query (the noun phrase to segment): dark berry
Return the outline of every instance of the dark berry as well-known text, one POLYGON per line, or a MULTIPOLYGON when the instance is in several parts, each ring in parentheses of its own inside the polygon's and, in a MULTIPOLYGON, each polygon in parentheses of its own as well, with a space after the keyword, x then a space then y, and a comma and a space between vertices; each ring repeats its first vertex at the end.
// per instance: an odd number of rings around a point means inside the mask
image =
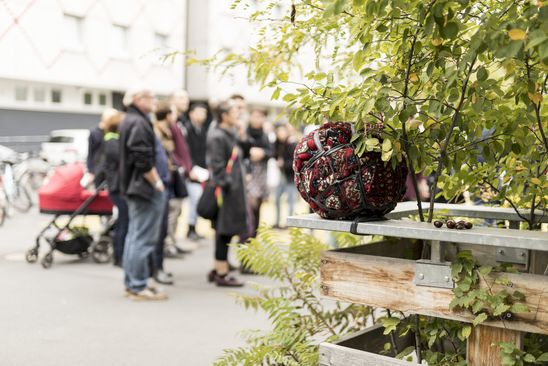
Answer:
POLYGON ((470 222, 465 222, 465 224, 464 224, 466 229, 471 229, 473 226, 474 225, 470 222))
POLYGON ((454 229, 456 225, 455 221, 453 220, 447 220, 446 224, 448 229, 454 229))
POLYGON ((455 227, 457 230, 461 230, 465 229, 465 225, 464 224, 459 222, 460 223, 457 223, 455 227))
POLYGON ((460 220, 456 223, 459 224, 465 225, 465 221, 461 220, 460 220))
POLYGON ((434 226, 437 228, 441 228, 443 226, 443 222, 439 220, 437 220, 433 222, 434 226))

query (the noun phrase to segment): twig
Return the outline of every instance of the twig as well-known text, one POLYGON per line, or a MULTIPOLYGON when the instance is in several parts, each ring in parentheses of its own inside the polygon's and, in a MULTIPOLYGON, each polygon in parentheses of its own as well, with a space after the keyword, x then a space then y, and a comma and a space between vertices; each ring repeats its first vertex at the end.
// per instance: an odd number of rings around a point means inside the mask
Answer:
POLYGON ((477 54, 474 54, 474 58, 470 63, 463 85, 461 89, 461 94, 460 99, 453 115, 451 124, 449 130, 445 139, 441 146, 441 151, 438 160, 438 165, 434 177, 434 181, 431 188, 431 192, 429 212, 428 222, 432 221, 434 210, 434 205, 435 197, 437 193, 437 183, 443 167, 443 161, 445 158, 448 145, 460 116, 460 112, 466 97, 466 92, 468 85, 469 80, 475 63, 477 58, 477 54))

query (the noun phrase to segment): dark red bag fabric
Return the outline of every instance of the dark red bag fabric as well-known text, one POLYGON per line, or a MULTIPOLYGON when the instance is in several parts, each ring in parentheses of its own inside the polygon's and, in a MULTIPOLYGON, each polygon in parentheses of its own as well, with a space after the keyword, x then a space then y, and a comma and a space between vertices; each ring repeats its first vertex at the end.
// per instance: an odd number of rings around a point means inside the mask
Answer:
POLYGON ((386 163, 382 161, 380 152, 366 152, 360 159, 355 155, 354 146, 350 143, 352 136, 352 124, 341 122, 325 124, 301 139, 295 150, 293 167, 295 174, 295 183, 300 194, 309 204, 312 210, 323 218, 336 219, 354 219, 358 217, 382 218, 382 216, 394 209, 405 193, 407 170, 406 164, 400 163, 394 170, 390 162, 386 163))

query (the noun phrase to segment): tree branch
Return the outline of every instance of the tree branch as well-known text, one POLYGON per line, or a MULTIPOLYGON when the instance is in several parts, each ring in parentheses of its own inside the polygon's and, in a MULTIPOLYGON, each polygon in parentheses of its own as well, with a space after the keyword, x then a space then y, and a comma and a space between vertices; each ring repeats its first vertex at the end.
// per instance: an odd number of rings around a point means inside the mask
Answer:
POLYGON ((441 146, 441 151, 438 160, 438 164, 431 189, 430 205, 429 209, 428 222, 431 222, 433 217, 434 211, 434 205, 435 197, 437 193, 437 183, 443 167, 443 161, 447 155, 447 149, 454 130, 460 116, 460 112, 464 102, 466 96, 466 92, 468 85, 469 80, 475 63, 477 58, 477 54, 474 54, 474 58, 470 63, 466 76, 461 89, 461 94, 460 99, 453 115, 452 120, 448 133, 441 146))

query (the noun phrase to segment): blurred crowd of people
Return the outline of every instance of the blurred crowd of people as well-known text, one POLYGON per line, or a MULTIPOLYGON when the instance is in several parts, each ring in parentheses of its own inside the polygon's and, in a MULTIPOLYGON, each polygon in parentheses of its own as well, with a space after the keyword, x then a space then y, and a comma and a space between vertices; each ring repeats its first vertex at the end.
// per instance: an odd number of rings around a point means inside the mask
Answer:
POLYGON ((217 218, 211 222, 215 232, 215 249, 213 267, 207 275, 207 280, 219 286, 241 287, 244 283, 229 273, 233 269, 228 260, 229 245, 235 236, 240 243, 256 236, 261 219, 261 206, 269 196, 273 172, 279 183, 275 188, 275 227, 281 227, 281 197, 287 196, 289 214, 293 213, 296 197, 292 165, 296 140, 294 127, 280 121, 273 123, 268 120, 268 111, 260 107, 248 108, 243 96, 235 95, 215 106, 197 102, 191 104, 188 93, 183 90, 174 91, 167 99, 158 101, 153 93, 146 89, 129 90, 124 97, 124 111, 109 109, 104 112, 100 124, 90 132, 87 170, 83 185, 92 180, 96 187, 106 188, 113 203, 117 209, 117 218, 113 233, 114 264, 124 269, 125 296, 135 300, 162 300, 168 297, 153 284, 173 284, 173 275, 164 269, 164 256, 174 257, 187 254, 188 250, 180 246, 175 235, 180 222, 186 222, 186 238, 192 242, 204 239, 197 229, 198 214, 196 210, 206 183, 214 184, 222 195, 217 218), (187 215, 182 219, 182 201, 187 200, 187 215))

